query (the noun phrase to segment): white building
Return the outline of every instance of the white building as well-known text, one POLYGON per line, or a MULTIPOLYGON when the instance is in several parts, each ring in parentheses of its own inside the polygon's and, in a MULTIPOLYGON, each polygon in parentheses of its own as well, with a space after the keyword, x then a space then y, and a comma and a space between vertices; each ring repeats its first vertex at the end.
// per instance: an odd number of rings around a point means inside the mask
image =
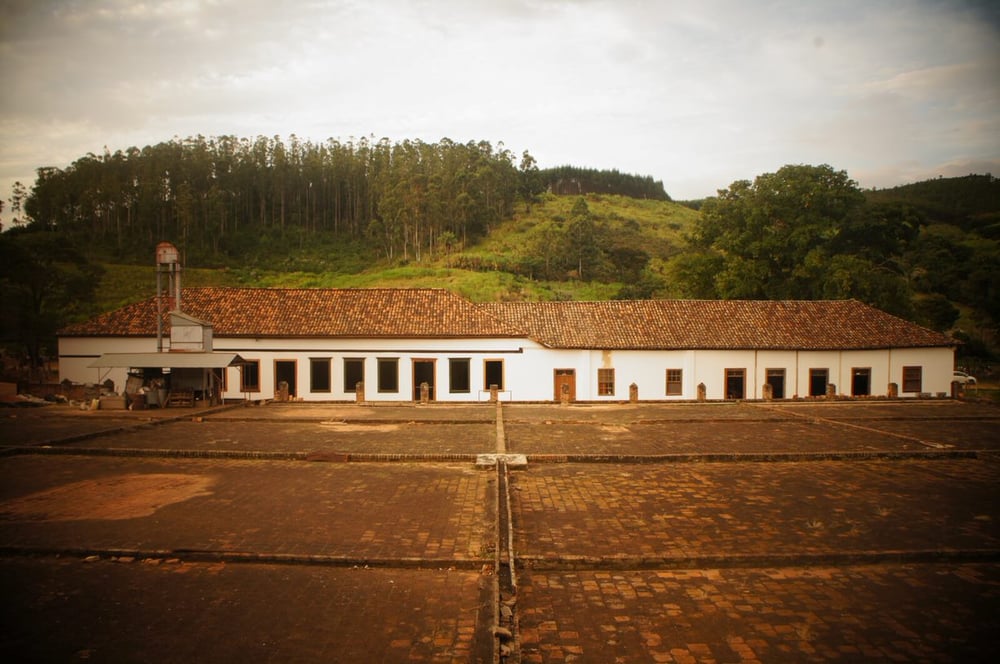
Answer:
POLYGON ((111 381, 122 391, 129 368, 146 370, 146 376, 175 366, 171 379, 228 399, 272 399, 284 386, 292 397, 310 401, 356 400, 359 388, 365 401, 407 401, 421 398, 421 384, 426 383, 428 400, 444 402, 488 401, 492 385, 504 401, 594 401, 794 398, 832 394, 848 396, 886 395, 894 389, 902 397, 950 394, 955 344, 950 338, 855 301, 642 301, 474 303, 441 289, 308 289, 196 288, 183 290, 183 313, 165 321, 164 353, 157 353, 156 297, 63 329, 59 338, 60 379, 83 383, 111 381), (211 372, 212 380, 179 374, 196 364, 211 372), (192 330, 199 323, 211 329, 192 330), (204 361, 192 359, 200 350, 204 361), (183 323, 183 333, 171 333, 183 323))

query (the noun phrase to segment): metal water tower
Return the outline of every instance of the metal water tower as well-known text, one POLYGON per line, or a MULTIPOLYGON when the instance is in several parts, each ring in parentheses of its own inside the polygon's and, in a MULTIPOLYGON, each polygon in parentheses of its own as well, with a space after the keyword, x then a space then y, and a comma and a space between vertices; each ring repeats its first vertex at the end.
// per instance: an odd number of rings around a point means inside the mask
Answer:
POLYGON ((168 242, 160 242, 156 248, 157 300, 157 352, 163 352, 163 338, 164 292, 163 275, 167 275, 166 286, 166 294, 168 298, 173 294, 174 302, 170 309, 181 311, 181 282, 180 275, 181 267, 179 261, 179 251, 174 245, 168 242))

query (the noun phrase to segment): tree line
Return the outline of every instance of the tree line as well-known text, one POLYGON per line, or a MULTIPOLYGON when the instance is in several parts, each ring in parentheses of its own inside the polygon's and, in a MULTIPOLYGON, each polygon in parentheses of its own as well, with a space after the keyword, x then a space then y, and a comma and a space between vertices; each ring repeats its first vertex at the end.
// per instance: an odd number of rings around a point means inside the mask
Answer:
POLYGON ((486 234, 491 225, 511 216, 518 195, 529 200, 543 191, 534 159, 524 151, 519 164, 509 149, 485 141, 458 143, 445 138, 435 143, 362 138, 343 142, 332 139, 320 143, 303 141, 292 135, 286 142, 277 137, 240 138, 229 136, 176 139, 147 147, 85 155, 64 169, 42 167, 22 206, 31 225, 58 230, 90 247, 103 247, 118 260, 139 251, 144 258, 150 247, 165 238, 176 242, 189 259, 209 264, 237 257, 247 235, 325 234, 368 241, 387 258, 421 258, 424 254, 486 234))
POLYGON ((649 176, 620 173, 617 169, 605 170, 590 169, 565 165, 540 171, 539 176, 549 191, 557 195, 618 194, 634 198, 670 201, 670 197, 665 190, 662 181, 656 180, 649 176))

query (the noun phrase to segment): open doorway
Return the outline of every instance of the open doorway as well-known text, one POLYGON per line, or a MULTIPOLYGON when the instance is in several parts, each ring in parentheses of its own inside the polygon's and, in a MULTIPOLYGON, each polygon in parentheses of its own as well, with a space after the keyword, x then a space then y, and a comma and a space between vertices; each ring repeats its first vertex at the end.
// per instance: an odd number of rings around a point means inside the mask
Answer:
POLYGON ((496 386, 498 390, 502 391, 505 389, 504 384, 504 365, 503 360, 484 360, 484 390, 489 391, 492 386, 496 386))
POLYGON ((785 399, 785 369, 766 369, 766 383, 771 386, 772 394, 773 399, 785 399))
POLYGON ((274 365, 274 370, 275 380, 274 384, 275 394, 279 392, 279 385, 283 382, 287 383, 289 397, 294 397, 297 393, 296 377, 297 371, 297 362, 294 360, 275 360, 274 365))
POLYGON ((726 369, 725 373, 726 399, 745 399, 745 383, 746 369, 726 369))
POLYGON ((829 382, 829 373, 828 369, 809 369, 809 396, 819 397, 827 395, 827 386, 829 382))
POLYGON ((420 391, 422 383, 427 383, 429 390, 428 397, 431 401, 435 400, 435 359, 414 359, 412 362, 413 372, 413 401, 419 401, 421 397, 420 391))
POLYGON ((851 392, 852 396, 869 396, 871 393, 871 368, 853 368, 852 373, 851 392))

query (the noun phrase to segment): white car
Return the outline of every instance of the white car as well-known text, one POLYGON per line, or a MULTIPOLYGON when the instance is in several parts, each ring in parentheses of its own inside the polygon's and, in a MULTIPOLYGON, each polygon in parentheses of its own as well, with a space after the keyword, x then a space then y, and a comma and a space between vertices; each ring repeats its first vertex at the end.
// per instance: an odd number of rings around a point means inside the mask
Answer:
POLYGON ((976 385, 976 378, 962 371, 953 371, 953 378, 952 382, 956 382, 965 385, 976 385))

